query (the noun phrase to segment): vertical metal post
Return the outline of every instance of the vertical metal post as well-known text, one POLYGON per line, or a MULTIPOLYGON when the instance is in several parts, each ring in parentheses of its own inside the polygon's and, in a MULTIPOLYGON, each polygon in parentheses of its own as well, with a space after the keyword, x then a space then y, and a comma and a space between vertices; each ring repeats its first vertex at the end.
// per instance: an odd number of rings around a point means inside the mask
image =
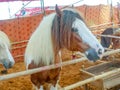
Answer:
POLYGON ((9 2, 8 1, 8 6, 9 18, 11 18, 11 14, 9 2))
POLYGON ((43 14, 44 15, 45 15, 45 11, 44 4, 44 0, 40 0, 41 4, 41 11, 43 14))
POLYGON ((109 5, 109 0, 107 0, 107 5, 109 5))
POLYGON ((111 0, 110 7, 110 11, 111 23, 113 20, 113 9, 112 0, 111 0))

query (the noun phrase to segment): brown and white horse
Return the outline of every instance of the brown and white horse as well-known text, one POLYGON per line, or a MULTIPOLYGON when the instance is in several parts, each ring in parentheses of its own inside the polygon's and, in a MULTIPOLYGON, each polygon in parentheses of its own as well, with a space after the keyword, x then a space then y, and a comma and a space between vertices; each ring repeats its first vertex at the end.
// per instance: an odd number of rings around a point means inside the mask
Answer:
MULTIPOLYGON (((87 58, 90 60, 96 61, 96 60, 100 59, 101 55, 104 51, 104 49, 93 34, 91 32, 88 28, 83 19, 80 15, 79 12, 73 9, 65 9, 61 11, 56 5, 56 13, 53 13, 47 16, 45 16, 35 31, 32 35, 27 45, 25 53, 25 61, 27 69, 30 69, 45 66, 61 62, 60 52, 62 48, 66 48, 69 50, 73 51, 77 51, 84 52, 87 58)), ((43 85, 46 83, 51 83, 50 90, 57 90, 57 81, 59 80, 59 76, 61 68, 57 68, 57 69, 48 70, 34 74, 31 75, 31 79, 32 83, 36 86, 36 90, 41 89, 39 90, 43 90, 43 85)))
POLYGON ((10 50, 10 45, 11 47, 10 42, 8 37, 4 32, 0 31, 0 64, 2 64, 6 69, 11 68, 14 64, 15 62, 9 50, 10 50))

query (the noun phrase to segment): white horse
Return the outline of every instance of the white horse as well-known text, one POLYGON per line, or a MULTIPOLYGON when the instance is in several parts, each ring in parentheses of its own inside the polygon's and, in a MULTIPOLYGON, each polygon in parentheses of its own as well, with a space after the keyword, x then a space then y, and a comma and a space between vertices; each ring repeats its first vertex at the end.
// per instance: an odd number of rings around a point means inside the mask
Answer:
POLYGON ((4 32, 0 31, 0 64, 1 64, 7 69, 11 68, 14 64, 15 62, 10 52, 10 49, 11 45, 8 37, 4 32))

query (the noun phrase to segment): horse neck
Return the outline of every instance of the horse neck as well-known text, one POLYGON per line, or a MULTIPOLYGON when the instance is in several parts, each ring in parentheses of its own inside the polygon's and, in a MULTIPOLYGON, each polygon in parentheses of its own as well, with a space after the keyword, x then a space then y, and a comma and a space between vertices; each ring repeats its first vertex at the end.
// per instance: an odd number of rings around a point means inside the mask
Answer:
POLYGON ((61 49, 59 41, 55 39, 55 36, 52 36, 53 44, 53 48, 54 56, 56 56, 61 49))

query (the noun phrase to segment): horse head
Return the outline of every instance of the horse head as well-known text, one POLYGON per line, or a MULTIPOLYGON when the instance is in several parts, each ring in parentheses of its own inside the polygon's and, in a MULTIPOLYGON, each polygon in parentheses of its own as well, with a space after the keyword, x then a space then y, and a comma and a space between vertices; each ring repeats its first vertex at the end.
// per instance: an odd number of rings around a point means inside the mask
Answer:
POLYGON ((11 68, 14 64, 15 62, 10 52, 10 43, 7 35, 1 31, 0 32, 0 62, 6 69, 11 68))
POLYGON ((57 29, 57 34, 55 33, 57 35, 56 38, 60 37, 58 38, 60 39, 54 39, 55 37, 53 38, 54 40, 55 41, 59 43, 56 47, 59 45, 60 48, 67 48, 69 50, 73 51, 77 51, 84 52, 87 58, 90 60, 96 61, 96 60, 100 59, 100 58, 104 51, 104 49, 93 34, 92 33, 88 27, 87 26, 84 20, 81 16, 79 12, 75 10, 70 8, 71 9, 65 9, 61 11, 57 6, 56 4, 56 14, 55 18, 53 22, 53 32, 56 32, 55 30, 57 29))

